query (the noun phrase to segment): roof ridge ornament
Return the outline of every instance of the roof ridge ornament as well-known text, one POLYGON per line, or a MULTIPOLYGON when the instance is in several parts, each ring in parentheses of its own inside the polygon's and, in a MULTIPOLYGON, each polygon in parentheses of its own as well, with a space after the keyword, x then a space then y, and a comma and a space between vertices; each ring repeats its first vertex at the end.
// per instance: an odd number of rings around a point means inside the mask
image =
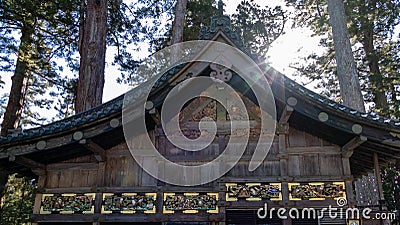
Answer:
POLYGON ((224 4, 222 0, 219 0, 218 5, 218 16, 223 16, 224 8, 224 4))
POLYGON ((212 17, 211 20, 210 27, 203 26, 200 30, 199 37, 200 40, 212 40, 219 31, 223 32, 236 46, 249 55, 251 55, 250 49, 244 42, 241 33, 240 29, 234 28, 232 25, 231 18, 224 14, 224 4, 223 0, 219 0, 218 3, 217 15, 212 17))

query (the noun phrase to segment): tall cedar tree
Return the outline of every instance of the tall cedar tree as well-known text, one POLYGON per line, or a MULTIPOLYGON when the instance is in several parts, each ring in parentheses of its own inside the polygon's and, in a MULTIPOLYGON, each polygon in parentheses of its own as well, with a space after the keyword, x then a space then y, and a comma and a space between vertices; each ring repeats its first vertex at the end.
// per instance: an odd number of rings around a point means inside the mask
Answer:
MULTIPOLYGON (((79 63, 74 60, 74 55, 78 50, 78 34, 80 15, 86 7, 85 1, 71 0, 54 0, 45 2, 30 0, 0 0, 0 71, 5 72, 14 72, 12 87, 10 103, 7 108, 19 113, 7 113, 7 118, 11 115, 11 119, 5 121, 4 126, 9 123, 12 129, 21 125, 20 118, 30 125, 38 125, 26 117, 31 116, 37 116, 38 114, 30 110, 28 106, 48 107, 49 101, 41 100, 50 87, 56 86, 59 92, 51 91, 50 95, 58 97, 61 102, 58 109, 64 116, 68 116, 73 109, 72 104, 75 100, 74 93, 76 89, 75 82, 60 76, 62 69, 52 60, 55 58, 64 59, 70 68, 75 69, 79 67, 79 63), (10 59, 12 54, 18 55, 17 66, 10 59), (15 33, 21 33, 20 41, 14 40, 15 33), (22 110, 25 115, 21 116, 22 110)), ((138 23, 126 12, 131 9, 120 1, 111 1, 109 8, 110 17, 108 22, 110 27, 107 41, 110 46, 125 49, 128 44, 139 41, 136 35, 138 23)), ((8 175, 5 171, 0 171, 0 200, 3 194, 8 175)), ((115 63, 119 63, 123 57, 131 58, 122 49, 115 58, 115 63)), ((12 213, 13 207, 5 207, 3 212, 9 215, 18 215, 12 213)), ((9 204, 10 197, 6 199, 5 205, 9 204)), ((20 204, 27 206, 21 199, 20 204)), ((1 129, 6 134, 8 129, 1 129)))
MULTIPOLYGON (((399 118, 400 114, 400 100, 398 95, 400 76, 400 44, 399 39, 392 38, 399 35, 395 30, 400 21, 400 0, 391 1, 379 0, 355 0, 345 2, 345 8, 348 18, 347 23, 360 80, 366 103, 371 106, 370 110, 374 111, 383 116, 399 118)), ((330 97, 336 97, 338 92, 336 83, 334 53, 332 42, 329 41, 331 34, 328 21, 328 13, 326 1, 320 1, 286 0, 288 4, 296 8, 295 20, 298 26, 308 26, 318 35, 324 35, 320 44, 328 50, 322 55, 313 54, 305 58, 306 66, 297 67, 299 73, 313 80, 318 80, 322 83, 318 87, 324 89, 324 94, 330 97)), ((386 200, 390 210, 400 210, 400 170, 399 160, 382 168, 383 187, 386 200)))
MULTIPOLYGON (((8 103, 4 114, 1 132, 3 136, 7 135, 9 129, 14 129, 19 128, 21 124, 28 121, 34 126, 43 119, 36 113, 29 112, 29 108, 36 106, 42 108, 49 108, 52 101, 43 96, 52 87, 58 88, 60 93, 68 92, 65 84, 69 82, 56 71, 61 69, 55 63, 54 58, 59 57, 63 57, 67 58, 72 54, 70 48, 74 41, 74 33, 76 33, 73 14, 71 7, 75 6, 76 1, 70 1, 56 0, 45 2, 29 0, 3 0, 0 5, 0 32, 2 36, 0 40, 0 63, 2 72, 13 72, 11 90, 9 96, 8 103), (10 55, 15 54, 17 57, 15 65, 10 55), (19 32, 20 37, 18 41, 16 38, 19 32), (21 118, 23 113, 25 118, 21 118)), ((58 95, 54 91, 52 95, 58 95)))
POLYGON ((187 6, 187 0, 177 0, 175 7, 175 18, 172 27, 172 33, 171 44, 173 45, 179 43, 183 41, 183 35, 185 23, 185 18, 187 6))
POLYGON ((19 122, 22 111, 22 107, 24 103, 25 95, 27 84, 28 77, 26 76, 29 56, 32 47, 33 41, 33 37, 35 22, 36 18, 32 18, 28 19, 29 17, 24 22, 23 26, 21 30, 20 46, 18 51, 17 62, 13 77, 12 78, 12 84, 6 110, 4 114, 1 131, 1 136, 7 136, 9 129, 17 129, 19 126, 19 122))
MULTIPOLYGON (((395 118, 400 118, 400 99, 398 93, 400 78, 400 56, 398 53, 400 49, 400 43, 395 30, 400 21, 400 0, 391 1, 377 0, 370 1, 362 0, 355 0, 353 1, 345 1, 345 6, 346 14, 348 18, 347 23, 353 51, 357 67, 362 90, 364 95, 364 99, 370 111, 386 117, 395 118)), ((336 71, 333 46, 331 40, 331 32, 328 21, 328 14, 325 0, 320 1, 286 0, 288 4, 296 8, 295 20, 298 26, 308 26, 314 31, 316 35, 323 35, 320 45, 328 50, 322 55, 313 54, 304 58, 306 66, 298 65, 293 66, 298 69, 299 74, 304 75, 312 80, 317 80, 321 82, 317 87, 323 89, 323 93, 329 97, 333 98, 337 98, 340 92, 337 88, 337 78, 334 74, 336 71)))
POLYGON ((107 30, 108 0, 88 0, 84 22, 83 32, 79 32, 83 35, 82 40, 82 44, 80 48, 80 55, 81 57, 80 64, 79 76, 76 99, 76 105, 75 109, 77 113, 88 110, 102 103, 102 99, 104 83, 105 60, 106 50, 107 30))
MULTIPOLYGON (((175 17, 172 26, 172 30, 171 45, 174 45, 182 42, 183 41, 183 37, 185 24, 185 20, 187 8, 187 0, 177 0, 175 7, 175 17)), ((171 55, 171 59, 173 60, 177 60, 179 51, 180 51, 180 46, 173 46, 171 55)))
MULTIPOLYGON (((27 78, 26 74, 29 66, 30 54, 32 54, 33 42, 34 42, 33 37, 35 29, 35 26, 37 26, 37 12, 38 10, 37 7, 32 10, 32 13, 27 13, 24 18, 20 18, 21 26, 21 33, 20 44, 18 49, 17 62, 12 79, 12 84, 6 110, 3 118, 3 122, 1 128, 1 135, 6 136, 9 129, 17 129, 19 125, 19 120, 21 115, 24 98, 27 86, 27 78)), ((5 17, 8 15, 4 12, 3 16, 5 17)), ((33 6, 37 6, 36 4, 30 4, 33 6)))
POLYGON ((333 39, 334 43, 335 55, 337 66, 337 75, 339 80, 341 95, 343 100, 343 104, 358 111, 365 112, 365 108, 359 80, 357 73, 357 69, 355 63, 351 47, 348 33, 347 26, 345 11, 343 0, 328 0, 328 9, 330 21, 332 28, 333 39))
MULTIPOLYGON (((76 77, 66 77, 62 67, 57 64, 60 59, 66 62, 69 69, 74 73, 79 69, 78 48, 79 30, 81 18, 85 18, 80 13, 85 11, 86 7, 85 1, 73 0, 53 0, 44 2, 32 0, 0 0, 0 68, 2 72, 21 74, 21 69, 15 70, 17 64, 10 55, 22 55, 16 60, 20 69, 26 63, 24 77, 14 76, 11 98, 6 115, 6 119, 3 126, 12 129, 18 128, 24 125, 35 126, 41 125, 55 119, 64 118, 74 113, 76 86, 76 77), (22 35, 22 31, 29 18, 35 19, 32 38, 33 42, 30 47, 15 36, 25 37, 28 35, 22 35), (46 115, 38 113, 38 109, 51 110, 52 106, 58 113, 55 118, 50 118, 46 115)), ((107 45, 118 48, 118 52, 115 57, 114 63, 124 67, 124 60, 133 58, 127 51, 127 45, 139 42, 137 31, 140 24, 132 14, 131 9, 128 5, 119 0, 109 2, 108 7, 109 18, 108 19, 107 45)), ((0 102, 5 108, 7 97, 2 96, 0 102)), ((4 136, 8 129, 1 129, 4 136)))

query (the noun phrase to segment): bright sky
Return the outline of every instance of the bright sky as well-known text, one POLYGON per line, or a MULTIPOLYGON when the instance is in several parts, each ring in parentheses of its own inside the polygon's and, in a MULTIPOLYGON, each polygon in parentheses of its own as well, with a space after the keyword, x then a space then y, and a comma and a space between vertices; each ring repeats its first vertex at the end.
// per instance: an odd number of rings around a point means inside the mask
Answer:
MULTIPOLYGON (((290 29, 291 26, 289 21, 286 27, 285 34, 280 37, 274 42, 267 55, 269 61, 274 68, 292 78, 295 69, 289 68, 289 65, 299 61, 299 57, 305 57, 312 53, 321 51, 321 47, 318 46, 319 38, 317 37, 311 37, 311 31, 305 28, 301 29, 290 29)), ((106 71, 106 76, 103 100, 105 102, 127 92, 131 87, 127 85, 117 84, 115 81, 120 73, 116 67, 107 66, 106 71)), ((225 0, 225 13, 230 14, 234 13, 238 4, 242 1, 240 0, 225 0)), ((284 7, 285 5, 283 0, 256 0, 258 5, 274 7, 278 5, 284 7)), ((109 59, 108 61, 112 62, 112 51, 108 51, 109 59)), ((302 79, 296 76, 295 80, 302 82, 302 79)), ((144 55, 140 51, 137 55, 144 55)), ((311 86, 307 88, 313 88, 311 86)))

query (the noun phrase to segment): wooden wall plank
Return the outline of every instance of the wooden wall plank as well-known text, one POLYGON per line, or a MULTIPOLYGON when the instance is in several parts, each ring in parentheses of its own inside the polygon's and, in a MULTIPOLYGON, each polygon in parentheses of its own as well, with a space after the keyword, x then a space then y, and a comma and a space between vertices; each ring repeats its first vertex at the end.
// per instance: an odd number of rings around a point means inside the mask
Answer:
POLYGON ((288 175, 291 176, 299 176, 300 174, 300 156, 296 155, 289 155, 289 157, 288 164, 289 162, 288 171, 288 175))
POLYGON ((47 177, 46 181, 47 181, 46 187, 51 188, 58 188, 59 186, 59 180, 60 172, 49 172, 47 173, 47 177))
MULTIPOLYGON (((140 184, 143 186, 156 186, 157 184, 157 180, 142 169, 140 169, 141 176, 141 180, 140 184)), ((146 166, 157 166, 155 165, 156 161, 155 158, 145 157, 143 160, 143 165, 146 166)))
POLYGON ((314 154, 304 154, 300 159, 300 175, 309 176, 316 176, 320 175, 320 169, 319 156, 314 154))
POLYGON ((292 127, 290 127, 289 130, 289 139, 288 143, 290 147, 302 147, 306 146, 305 133, 296 129, 295 129, 292 127))
POLYGON ((319 160, 320 164, 319 164, 321 175, 343 175, 342 159, 340 155, 330 155, 320 154, 319 156, 319 160))
POLYGON ((60 177, 59 186, 60 188, 69 187, 71 186, 71 181, 72 181, 74 177, 73 175, 74 171, 73 170, 69 170, 67 169, 63 171, 62 170, 60 177))

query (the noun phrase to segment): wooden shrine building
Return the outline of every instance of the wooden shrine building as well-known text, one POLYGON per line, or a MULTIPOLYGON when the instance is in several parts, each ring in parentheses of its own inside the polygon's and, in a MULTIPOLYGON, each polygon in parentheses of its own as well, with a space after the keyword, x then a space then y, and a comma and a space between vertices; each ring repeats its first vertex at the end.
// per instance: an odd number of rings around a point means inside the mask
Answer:
MULTIPOLYGON (((230 18, 221 14, 212 18, 211 27, 201 29, 200 39, 219 41, 240 49, 254 59, 269 82, 275 97, 276 113, 276 130, 270 150, 266 158, 256 170, 249 171, 248 166, 258 134, 259 110, 257 103, 247 91, 240 87, 245 86, 233 71, 225 82, 237 89, 249 113, 249 118, 252 123, 251 136, 247 149, 239 162, 227 173, 217 180, 198 186, 176 186, 161 181, 151 176, 140 167, 131 154, 125 140, 122 124, 122 111, 124 95, 90 110, 60 121, 0 138, 0 170, 9 174, 18 173, 37 178, 38 187, 32 219, 33 224, 55 224, 155 224, 159 225, 188 224, 198 225, 259 224, 335 224, 340 225, 350 223, 344 219, 280 219, 275 215, 262 219, 257 217, 257 210, 267 203, 269 208, 310 208, 321 209, 329 205, 336 206, 339 198, 345 199, 348 203, 342 207, 361 207, 361 201, 355 195, 355 181, 391 160, 400 158, 400 124, 391 120, 365 114, 339 104, 310 91, 271 68, 250 54, 239 33, 232 28, 230 18)), ((152 89, 152 96, 157 96, 158 100, 146 117, 148 133, 159 152, 169 159, 178 162, 208 162, 222 152, 231 134, 219 131, 209 147, 199 152, 188 152, 175 148, 166 137, 157 118, 157 113, 161 111, 162 101, 176 83, 186 79, 189 73, 193 76, 208 76, 217 69, 212 64, 203 64, 201 68, 195 62, 176 66, 165 73, 156 88, 152 89)), ((185 118, 180 125, 186 127, 182 132, 187 138, 196 137, 198 131, 190 127, 205 117, 213 118, 219 127, 229 122, 229 116, 220 107, 218 102, 211 99, 194 98, 180 111, 185 118)), ((379 203, 383 203, 382 186, 378 183, 379 203)), ((360 220, 364 224, 380 224, 380 221, 360 220)))

